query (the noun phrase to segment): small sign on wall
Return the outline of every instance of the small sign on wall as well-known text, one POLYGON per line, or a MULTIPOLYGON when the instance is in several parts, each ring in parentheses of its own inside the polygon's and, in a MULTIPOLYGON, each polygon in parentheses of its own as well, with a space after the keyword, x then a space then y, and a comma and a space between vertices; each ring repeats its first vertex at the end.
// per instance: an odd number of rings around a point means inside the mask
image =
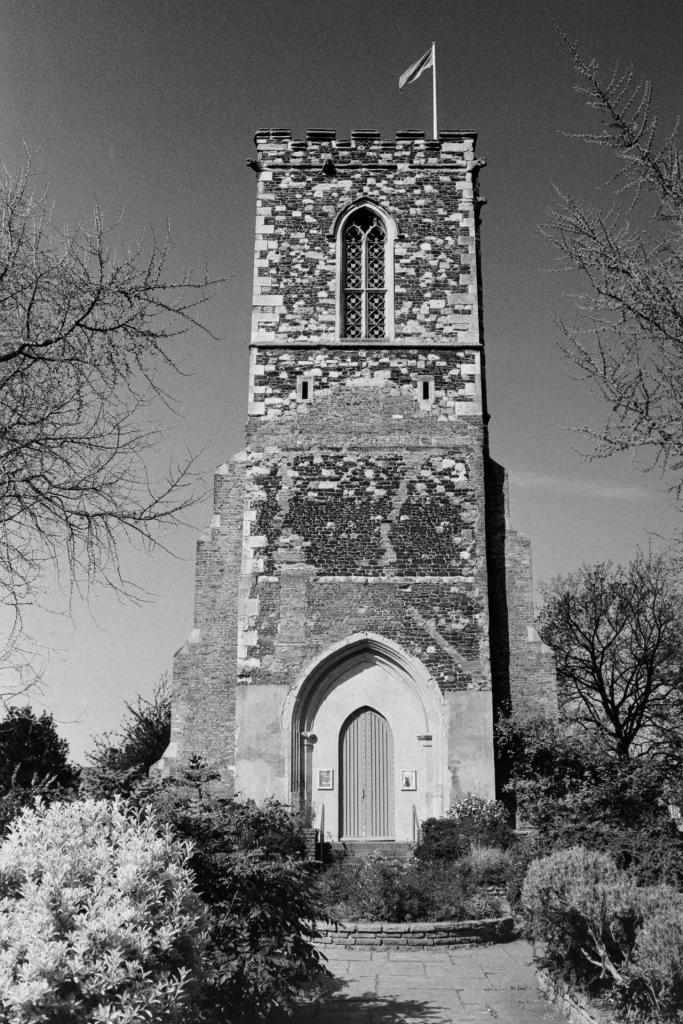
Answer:
POLYGON ((404 791, 416 790, 416 770, 402 770, 401 775, 401 790, 404 791))
POLYGON ((334 770, 330 768, 328 769, 318 769, 318 790, 333 790, 334 786, 334 770))

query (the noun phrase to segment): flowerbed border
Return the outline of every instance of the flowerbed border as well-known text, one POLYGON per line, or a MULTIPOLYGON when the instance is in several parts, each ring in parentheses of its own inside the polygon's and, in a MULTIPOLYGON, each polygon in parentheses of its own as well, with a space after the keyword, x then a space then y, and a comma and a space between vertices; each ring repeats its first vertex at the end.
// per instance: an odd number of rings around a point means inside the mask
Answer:
POLYGON ((545 998, 570 1020, 571 1024, 616 1024, 613 1018, 609 1017, 589 1000, 582 992, 578 991, 562 979, 553 977, 546 969, 538 967, 536 973, 538 986, 545 998))
POLYGON ((478 944, 510 941, 514 936, 514 922, 511 915, 497 918, 463 921, 390 923, 386 922, 317 922, 316 926, 321 937, 315 941, 325 944, 349 946, 399 947, 405 946, 426 948, 436 946, 455 946, 463 944, 478 944))

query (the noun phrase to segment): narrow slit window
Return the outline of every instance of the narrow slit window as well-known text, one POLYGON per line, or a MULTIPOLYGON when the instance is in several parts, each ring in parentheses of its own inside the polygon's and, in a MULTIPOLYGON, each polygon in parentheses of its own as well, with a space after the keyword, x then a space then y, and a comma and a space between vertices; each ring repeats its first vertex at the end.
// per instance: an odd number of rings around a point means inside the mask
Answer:
POLYGON ((385 225, 381 218, 367 207, 362 207, 353 214, 343 228, 342 303, 343 335, 348 338, 385 338, 387 325, 386 251, 387 237, 385 225))
POLYGON ((308 402, 312 401, 313 386, 313 382, 312 378, 306 377, 300 377, 297 382, 297 397, 299 401, 308 402))
POLYGON ((418 378, 417 391, 417 396, 421 406, 430 405, 434 403, 435 396, 434 379, 430 376, 422 376, 418 378))

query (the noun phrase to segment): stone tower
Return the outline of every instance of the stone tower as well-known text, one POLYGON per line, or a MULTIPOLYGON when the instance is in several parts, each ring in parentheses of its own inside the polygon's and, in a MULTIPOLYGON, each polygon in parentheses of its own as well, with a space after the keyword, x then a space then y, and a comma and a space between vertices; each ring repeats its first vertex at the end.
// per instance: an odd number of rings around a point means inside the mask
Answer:
POLYGON ((530 545, 508 525, 504 471, 489 459, 480 270, 476 134, 444 130, 434 142, 411 130, 385 142, 376 131, 353 131, 350 141, 337 141, 333 131, 315 130, 298 142, 285 130, 256 134, 257 211, 248 418, 245 449, 216 471, 213 523, 197 547, 195 628, 175 659, 172 740, 162 762, 166 769, 196 752, 218 767, 227 786, 244 796, 310 804, 332 840, 412 840, 418 820, 443 813, 453 800, 469 792, 491 798, 496 791, 493 721, 501 701, 533 701, 553 712, 556 703, 553 658, 534 633, 530 545))

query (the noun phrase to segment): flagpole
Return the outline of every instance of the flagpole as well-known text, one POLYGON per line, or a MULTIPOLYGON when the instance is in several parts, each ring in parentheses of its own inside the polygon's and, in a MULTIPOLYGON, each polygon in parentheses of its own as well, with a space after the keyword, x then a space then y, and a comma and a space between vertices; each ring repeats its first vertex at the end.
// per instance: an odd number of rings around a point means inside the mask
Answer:
POLYGON ((432 42, 432 59, 433 81, 433 137, 436 141, 438 137, 437 130, 437 103, 436 80, 436 65, 435 42, 432 42))

